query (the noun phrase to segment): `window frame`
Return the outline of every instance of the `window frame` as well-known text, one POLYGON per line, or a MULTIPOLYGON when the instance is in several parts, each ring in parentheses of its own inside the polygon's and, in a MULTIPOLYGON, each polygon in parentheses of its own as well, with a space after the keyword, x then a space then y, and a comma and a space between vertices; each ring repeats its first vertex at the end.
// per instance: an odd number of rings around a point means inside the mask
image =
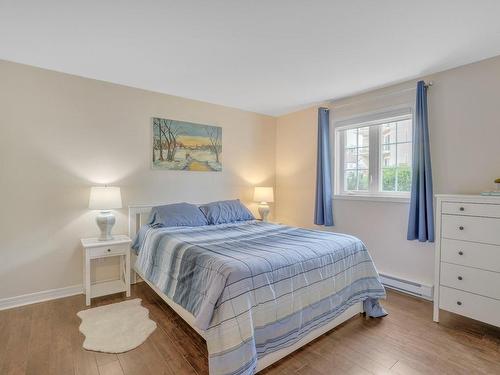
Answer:
POLYGON ((334 146, 334 163, 335 168, 334 179, 334 199, 363 200, 377 200, 399 202, 409 202, 411 192, 382 191, 381 181, 382 163, 382 142, 381 127, 376 125, 405 120, 411 120, 413 132, 413 113, 412 108, 404 108, 387 112, 380 112, 368 115, 356 117, 334 123, 334 135, 335 139, 334 146), (369 126, 369 189, 366 191, 354 191, 344 190, 344 177, 345 138, 342 131, 369 126))

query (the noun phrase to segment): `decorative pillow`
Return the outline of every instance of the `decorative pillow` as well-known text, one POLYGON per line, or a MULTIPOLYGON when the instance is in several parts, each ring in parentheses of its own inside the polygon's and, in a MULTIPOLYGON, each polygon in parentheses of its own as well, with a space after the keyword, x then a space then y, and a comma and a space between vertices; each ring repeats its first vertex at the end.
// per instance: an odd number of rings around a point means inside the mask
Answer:
POLYGON ((205 216, 196 205, 187 203, 177 203, 166 205, 153 207, 151 211, 148 224, 155 226, 173 227, 174 226, 199 226, 208 225, 207 219, 205 216))
POLYGON ((199 208, 207 218, 209 225, 228 223, 240 221, 252 220, 255 218, 250 211, 241 203, 239 199, 233 200, 219 201, 201 205, 199 208))

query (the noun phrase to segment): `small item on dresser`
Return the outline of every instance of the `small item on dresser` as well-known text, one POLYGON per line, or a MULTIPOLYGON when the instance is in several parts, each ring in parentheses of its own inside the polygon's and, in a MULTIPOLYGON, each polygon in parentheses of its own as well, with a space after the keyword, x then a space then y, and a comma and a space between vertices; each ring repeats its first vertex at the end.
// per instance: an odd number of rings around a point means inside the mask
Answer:
POLYGON ((481 192, 481 195, 484 196, 499 196, 500 198, 500 191, 487 191, 485 192, 481 192))
POLYGON ((500 178, 498 178, 494 180, 494 182, 496 186, 496 190, 492 191, 481 192, 481 195, 486 196, 500 196, 500 178))

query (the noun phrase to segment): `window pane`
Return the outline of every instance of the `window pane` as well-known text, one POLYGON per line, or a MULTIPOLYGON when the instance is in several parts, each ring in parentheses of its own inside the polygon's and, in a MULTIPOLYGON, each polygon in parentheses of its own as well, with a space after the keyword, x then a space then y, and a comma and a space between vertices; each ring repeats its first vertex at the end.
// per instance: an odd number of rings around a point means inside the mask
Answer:
POLYGON ((398 166, 409 167, 411 164, 411 144, 409 143, 404 143, 400 144, 397 144, 397 164, 398 166))
POLYGON ((368 147, 358 148, 358 167, 356 168, 363 169, 368 169, 369 167, 369 149, 368 147))
POLYGON ((395 143, 396 141, 396 123, 390 123, 386 124, 382 124, 381 127, 381 140, 382 144, 395 143))
POLYGON ((412 119, 404 120, 392 120, 388 117, 385 121, 375 122, 373 125, 341 130, 339 134, 342 138, 343 149, 339 149, 337 156, 343 158, 343 165, 338 169, 344 173, 338 176, 342 182, 342 192, 355 192, 372 193, 383 192, 388 193, 409 192, 411 188, 412 136, 412 119), (375 136, 379 143, 378 147, 373 151, 370 146, 370 135, 375 136), (371 184, 372 178, 377 184, 371 184), (370 131, 371 126, 375 127, 370 131), (371 166, 376 168, 371 170, 371 166))
POLYGON ((348 148, 357 147, 357 129, 348 129, 350 130, 345 130, 345 147, 348 148))
POLYGON ((402 121, 399 121, 397 127, 397 142, 411 142, 412 138, 411 127, 411 120, 406 120, 402 121))
POLYGON ((409 167, 400 167, 402 168, 398 168, 398 191, 405 192, 409 192, 411 189, 411 168, 409 167))
POLYGON ((386 145, 382 147, 382 152, 381 150, 382 155, 381 160, 382 165, 381 166, 382 168, 387 167, 391 167, 396 166, 396 145, 392 144, 394 145, 386 145))
POLYGON ((369 182, 368 184, 369 178, 368 170, 358 170, 358 190, 362 190, 366 191, 368 190, 369 182))
POLYGON ((364 128, 359 128, 358 139, 358 147, 368 147, 369 145, 369 127, 362 127, 364 128))
POLYGON ((357 171, 355 170, 345 170, 344 177, 345 175, 344 186, 346 191, 352 190, 356 190, 357 184, 357 171))
POLYGON ((347 149, 345 150, 344 161, 344 169, 356 169, 357 167, 357 149, 355 148, 350 148, 352 149, 347 149))
POLYGON ((397 168, 394 167, 390 168, 386 168, 382 169, 382 190, 385 191, 395 191, 396 189, 396 169, 397 168))

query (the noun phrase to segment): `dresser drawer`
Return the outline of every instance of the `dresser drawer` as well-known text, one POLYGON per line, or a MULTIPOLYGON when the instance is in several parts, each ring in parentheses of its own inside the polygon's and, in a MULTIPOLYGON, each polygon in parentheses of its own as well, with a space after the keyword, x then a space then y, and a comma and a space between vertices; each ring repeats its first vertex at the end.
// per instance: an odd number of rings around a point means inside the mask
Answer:
POLYGON ((451 263, 467 266, 479 268, 496 272, 500 272, 500 246, 448 239, 442 239, 441 244, 441 261, 451 263))
POLYGON ((117 245, 112 245, 108 246, 96 247, 89 249, 90 254, 90 258, 98 258, 106 256, 111 256, 122 255, 126 254, 126 251, 129 251, 129 247, 126 245, 121 244, 117 245))
POLYGON ((500 299, 500 273, 482 270, 480 269, 456 265, 442 262, 441 266, 440 283, 441 285, 458 289, 496 299, 500 299))
POLYGON ((500 218, 500 204, 488 204, 470 203, 448 202, 442 202, 442 213, 445 214, 461 215, 470 216, 482 216, 487 217, 500 218))
POLYGON ((442 215, 441 221, 442 229, 442 237, 446 238, 486 243, 500 245, 500 219, 493 218, 475 217, 448 215, 442 215))
POLYGON ((500 326, 500 301, 470 293, 442 286, 440 288, 440 300, 439 307, 445 310, 462 315, 497 326, 500 326))

